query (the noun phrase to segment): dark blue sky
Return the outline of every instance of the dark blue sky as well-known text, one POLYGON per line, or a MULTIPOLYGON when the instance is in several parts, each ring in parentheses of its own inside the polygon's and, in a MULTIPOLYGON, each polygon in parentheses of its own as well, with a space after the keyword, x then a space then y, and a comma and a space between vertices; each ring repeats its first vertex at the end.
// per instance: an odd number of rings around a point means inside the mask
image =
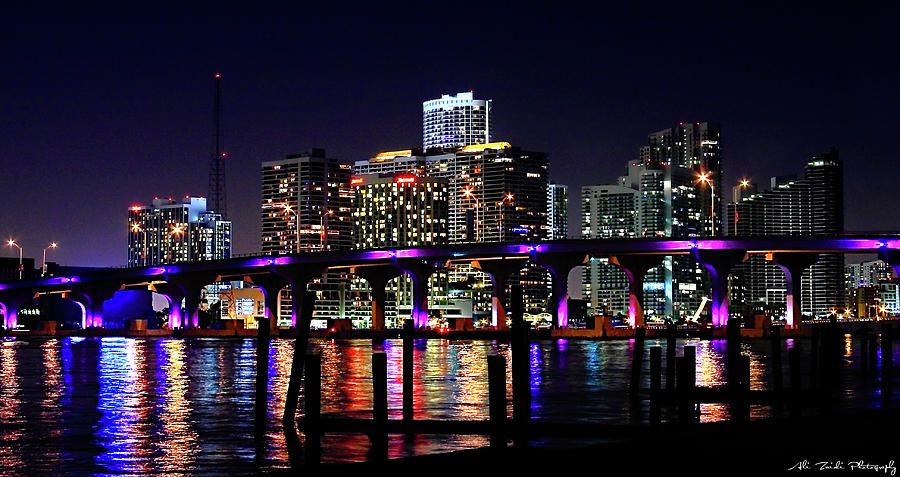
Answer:
POLYGON ((496 138, 550 154, 552 179, 569 185, 573 216, 577 214, 580 186, 612 182, 651 132, 685 121, 716 121, 722 123, 726 184, 745 174, 761 182, 771 175, 801 173, 806 159, 835 145, 845 162, 847 230, 900 230, 897 162, 900 157, 900 58, 896 8, 856 3, 842 9, 752 4, 743 7, 693 4, 590 7, 557 2, 535 7, 441 2, 440 7, 403 4, 314 8, 222 10, 218 5, 137 10, 112 4, 100 7, 23 6, 6 2, 0 9, 0 235, 17 238, 31 257, 53 239, 62 244, 52 258, 69 265, 120 265, 126 262, 126 207, 160 196, 205 195, 212 138, 213 73, 223 73, 229 212, 236 228, 235 253, 258 251, 259 163, 318 146, 343 159, 364 159, 381 150, 421 144, 421 101, 444 94, 473 89, 477 97, 494 99, 496 138))

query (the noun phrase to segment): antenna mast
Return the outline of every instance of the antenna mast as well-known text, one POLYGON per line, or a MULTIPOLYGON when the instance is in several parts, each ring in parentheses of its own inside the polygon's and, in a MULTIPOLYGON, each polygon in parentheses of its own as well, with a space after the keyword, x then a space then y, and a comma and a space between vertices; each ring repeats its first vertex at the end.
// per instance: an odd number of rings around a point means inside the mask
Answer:
POLYGON ((215 73, 215 94, 214 117, 215 117, 214 150, 210 159, 209 176, 209 189, 208 208, 222 215, 223 219, 226 218, 227 212, 226 193, 225 170, 225 159, 227 155, 224 149, 223 140, 222 110, 221 87, 221 74, 215 73))

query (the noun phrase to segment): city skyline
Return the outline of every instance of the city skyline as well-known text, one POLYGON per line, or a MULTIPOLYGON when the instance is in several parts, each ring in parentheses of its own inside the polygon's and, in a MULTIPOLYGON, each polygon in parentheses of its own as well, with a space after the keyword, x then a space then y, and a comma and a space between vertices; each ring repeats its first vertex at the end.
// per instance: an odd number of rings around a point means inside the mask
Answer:
MULTIPOLYGON (((400 44, 390 35, 376 34, 372 45, 350 52, 371 29, 356 18, 343 19, 330 12, 313 12, 326 26, 344 21, 362 33, 341 35, 334 40, 349 62, 311 53, 314 49, 283 29, 266 37, 258 27, 232 37, 216 33, 215 19, 186 10, 191 28, 163 17, 110 21, 122 12, 108 12, 89 22, 92 11, 66 18, 64 12, 16 15, 4 48, 17 75, 2 79, 3 102, 9 112, 0 122, 5 140, 0 145, 0 159, 10 182, 0 202, 0 234, 15 238, 32 258, 50 241, 60 242, 52 261, 75 265, 124 265, 127 236, 126 224, 113 221, 130 204, 155 196, 205 195, 213 122, 213 73, 223 73, 224 128, 229 148, 228 181, 229 213, 235 228, 234 253, 258 251, 259 164, 314 147, 323 147, 336 157, 351 161, 420 144, 422 101, 473 89, 476 97, 493 99, 493 137, 549 154, 551 181, 570 186, 571 217, 579 217, 578 202, 571 194, 582 186, 606 183, 621 174, 622 162, 635 159, 633 148, 647 133, 678 121, 712 120, 721 123, 729 140, 723 153, 727 177, 764 178, 793 172, 812 156, 834 144, 847 163, 847 230, 886 230, 900 227, 900 216, 879 211, 897 202, 889 196, 890 178, 873 168, 896 160, 896 100, 888 86, 897 82, 896 66, 878 61, 897 47, 886 42, 879 12, 838 17, 836 12, 818 11, 814 19, 792 24, 801 12, 783 11, 779 20, 752 13, 728 30, 714 22, 704 27, 717 67, 695 59, 664 78, 646 77, 627 84, 625 80, 683 19, 677 15, 666 24, 664 12, 646 14, 625 9, 559 14, 547 19, 549 29, 560 34, 546 45, 521 37, 522 47, 510 52, 507 41, 490 35, 480 39, 486 56, 504 59, 479 71, 445 73, 452 68, 413 61, 419 51, 434 45, 424 38, 419 46, 400 44), (642 39, 617 51, 603 49, 605 65, 624 73, 600 80, 599 69, 573 61, 623 29, 612 24, 623 18, 654 28, 642 39), (268 48, 285 55, 294 50, 309 53, 323 78, 296 83, 295 67, 266 51, 251 60, 246 53, 268 48), (329 89, 323 85, 363 69, 383 66, 379 59, 403 59, 382 79, 365 82, 345 78, 329 89), (176 50, 180 40, 200 47, 205 56, 195 57, 176 50), (575 27, 593 21, 612 28, 600 35, 575 27), (552 71, 564 66, 576 74, 515 75, 524 71, 552 71), (853 68, 829 73, 830 57, 838 57, 853 68), (93 66, 114 59, 120 68, 105 74, 93 66), (422 74, 413 84, 392 82, 417 70, 422 74), (721 72, 721 81, 697 81, 712 71, 721 72), (47 193, 65 192, 48 207, 47 193), (378 46, 387 56, 364 58, 378 46), (761 71, 764 60, 780 71, 761 71), (154 40, 152 48, 142 44, 145 33, 154 40), (87 35, 84 25, 104 25, 87 35), (767 38, 746 34, 765 29, 767 38), (696 69, 683 79, 676 73, 696 69)), ((511 17, 526 23, 538 21, 535 12, 517 9, 511 17)), ((262 12, 245 19, 249 26, 277 21, 262 12)), ((4 247, 3 257, 17 252, 4 247)))

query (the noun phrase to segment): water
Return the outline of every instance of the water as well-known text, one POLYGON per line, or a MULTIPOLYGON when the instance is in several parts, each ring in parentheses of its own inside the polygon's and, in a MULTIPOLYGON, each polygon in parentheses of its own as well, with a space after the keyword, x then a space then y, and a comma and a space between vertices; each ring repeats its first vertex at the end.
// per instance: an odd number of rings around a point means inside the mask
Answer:
MULTIPOLYGON (((281 421, 293 350, 293 340, 272 340, 268 387, 268 428, 262 448, 255 445, 253 419, 255 367, 255 339, 183 339, 73 338, 55 339, 21 338, 0 341, 0 469, 17 473, 46 473, 69 475, 162 472, 249 473, 290 467, 281 421)), ((640 411, 631 409, 627 395, 632 341, 553 340, 531 343, 532 418, 558 422, 647 423, 646 400, 640 411)), ((425 340, 415 342, 415 414, 417 418, 452 419, 488 419, 487 355, 495 352, 511 358, 506 342, 425 340)), ((311 341, 311 349, 322 354, 322 412, 362 417, 371 416, 371 340, 311 341)), ((426 436, 418 435, 391 439, 388 453, 391 458, 487 446, 486 436, 426 436)), ((844 405, 850 408, 878 407, 881 399, 875 386, 862 385, 858 372, 859 348, 847 335, 842 378, 844 405)), ((697 385, 725 384, 725 341, 678 340, 678 355, 685 344, 697 345, 697 385)), ((370 448, 367 436, 327 434, 322 441, 323 462, 365 461, 370 448)), ((388 392, 391 417, 400 418, 402 405, 402 349, 400 340, 386 340, 384 347, 388 361, 388 392)), ((770 381, 769 342, 752 341, 741 346, 751 358, 751 388, 767 389, 770 381)), ((702 405, 702 421, 728 419, 727 405, 702 405)), ((752 406, 751 419, 766 418, 777 412, 766 406, 752 406)), ((793 340, 785 340, 784 375, 788 380, 786 349, 794 345, 793 340)), ((649 350, 645 357, 644 388, 648 387, 649 350)), ((565 445, 563 440, 544 440, 537 445, 565 445)), ((511 403, 511 377, 507 366, 508 396, 511 403)), ((648 347, 665 342, 648 339, 648 347)))

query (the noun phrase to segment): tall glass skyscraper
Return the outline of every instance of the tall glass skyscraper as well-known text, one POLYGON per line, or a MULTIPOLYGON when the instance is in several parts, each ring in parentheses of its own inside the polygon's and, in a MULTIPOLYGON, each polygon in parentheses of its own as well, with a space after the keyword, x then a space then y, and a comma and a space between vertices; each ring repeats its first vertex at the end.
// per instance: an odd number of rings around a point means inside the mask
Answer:
POLYGON ((455 95, 443 95, 439 98, 423 102, 423 147, 426 151, 433 148, 450 149, 469 145, 490 143, 492 136, 492 119, 491 114, 492 100, 480 100, 474 99, 473 92, 462 92, 455 95))

